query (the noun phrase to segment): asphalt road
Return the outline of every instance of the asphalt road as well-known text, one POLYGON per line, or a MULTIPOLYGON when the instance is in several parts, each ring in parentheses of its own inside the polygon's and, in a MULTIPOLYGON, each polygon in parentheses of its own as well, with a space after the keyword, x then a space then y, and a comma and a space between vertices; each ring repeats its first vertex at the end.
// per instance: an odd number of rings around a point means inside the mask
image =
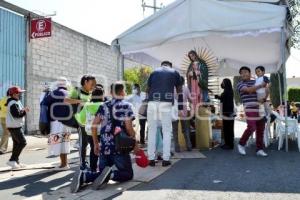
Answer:
POLYGON ((150 183, 142 184, 111 199, 168 199, 176 200, 189 199, 228 199, 232 200, 237 199, 268 199, 272 200, 279 199, 300 199, 300 158, 298 150, 295 143, 290 144, 291 149, 288 153, 276 150, 277 144, 272 145, 267 152, 270 154, 268 158, 255 157, 255 147, 252 146, 247 150, 248 156, 240 156, 236 150, 232 151, 225 151, 220 149, 204 152, 208 159, 190 159, 182 160, 174 165, 171 169, 150 183))
MULTIPOLYGON (((184 159, 178 162, 164 174, 149 183, 144 183, 109 199, 141 199, 145 200, 150 199, 181 199, 206 199, 227 199, 231 200, 250 199, 268 199, 273 200, 300 199, 300 154, 296 146, 296 142, 290 142, 290 152, 278 151, 276 143, 267 149, 269 156, 268 158, 255 157, 255 146, 250 146, 247 150, 248 156, 240 156, 236 149, 232 151, 224 151, 218 148, 208 151, 202 153, 208 157, 205 159, 184 159)), ((74 168, 66 172, 52 172, 32 174, 29 176, 0 181, 0 200, 20 200, 35 196, 43 193, 44 199, 47 199, 47 193, 56 190, 69 184, 74 168)), ((36 151, 27 149, 21 157, 22 161, 28 164, 37 163, 44 163, 58 161, 58 158, 47 158, 47 149, 37 150, 36 151)), ((0 167, 3 167, 9 155, 0 155, 0 167)), ((77 152, 73 152, 69 157, 76 160, 78 156, 77 152)), ((244 126, 236 126, 236 132, 241 132, 244 126)))
MULTIPOLYGON (((110 199, 124 199, 211 199, 268 199, 272 200, 279 199, 300 199, 300 187, 299 183, 300 177, 300 157, 294 142, 290 152, 276 151, 276 145, 271 146, 268 151, 270 157, 264 158, 256 157, 254 145, 247 149, 248 156, 241 156, 235 151, 224 151, 219 149, 203 152, 207 157, 206 159, 184 159, 178 162, 170 169, 165 173, 151 182, 146 184, 142 184, 110 199)), ((0 182, 0 193, 1 199, 9 200, 12 199, 16 200, 28 198, 43 193, 44 199, 47 199, 47 193, 69 184, 74 168, 70 171, 66 172, 50 172, 39 174, 34 174, 30 176, 0 182)))

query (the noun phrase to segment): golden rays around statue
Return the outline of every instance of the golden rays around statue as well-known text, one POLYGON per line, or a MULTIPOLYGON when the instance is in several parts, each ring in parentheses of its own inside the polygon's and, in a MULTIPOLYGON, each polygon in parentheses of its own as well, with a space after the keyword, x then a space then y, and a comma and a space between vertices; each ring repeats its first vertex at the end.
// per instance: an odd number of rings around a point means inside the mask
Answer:
MULTIPOLYGON (((217 60, 215 56, 213 55, 212 51, 207 48, 203 47, 201 48, 197 48, 191 49, 195 51, 196 51, 199 58, 204 62, 208 69, 209 73, 211 73, 215 72, 217 65, 217 60)), ((184 56, 182 66, 182 70, 185 71, 187 70, 191 62, 188 56, 188 51, 184 56)))

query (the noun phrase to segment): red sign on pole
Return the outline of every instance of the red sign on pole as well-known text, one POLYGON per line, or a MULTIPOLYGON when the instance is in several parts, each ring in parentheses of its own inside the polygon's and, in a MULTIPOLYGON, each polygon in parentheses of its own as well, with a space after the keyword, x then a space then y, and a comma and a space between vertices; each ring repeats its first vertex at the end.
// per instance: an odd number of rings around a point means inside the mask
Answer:
POLYGON ((31 26, 30 37, 31 39, 47 37, 51 37, 52 25, 51 18, 45 18, 41 19, 35 19, 31 20, 31 26))

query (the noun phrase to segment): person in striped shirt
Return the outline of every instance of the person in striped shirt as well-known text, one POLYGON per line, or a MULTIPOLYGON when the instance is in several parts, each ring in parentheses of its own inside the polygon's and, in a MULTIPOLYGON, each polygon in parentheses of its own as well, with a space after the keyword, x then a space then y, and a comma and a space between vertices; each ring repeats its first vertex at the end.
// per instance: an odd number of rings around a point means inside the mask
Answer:
POLYGON ((263 139, 264 130, 265 126, 265 122, 263 118, 259 116, 259 104, 262 103, 258 100, 256 91, 261 88, 264 88, 267 84, 264 82, 258 85, 255 85, 255 80, 251 80, 251 72, 250 68, 244 66, 239 69, 241 80, 237 85, 237 89, 239 93, 244 107, 246 118, 247 123, 247 127, 242 136, 239 142, 238 150, 241 155, 246 155, 245 146, 250 136, 256 131, 256 152, 257 156, 263 156, 263 157, 267 156, 263 149, 264 148, 263 139))

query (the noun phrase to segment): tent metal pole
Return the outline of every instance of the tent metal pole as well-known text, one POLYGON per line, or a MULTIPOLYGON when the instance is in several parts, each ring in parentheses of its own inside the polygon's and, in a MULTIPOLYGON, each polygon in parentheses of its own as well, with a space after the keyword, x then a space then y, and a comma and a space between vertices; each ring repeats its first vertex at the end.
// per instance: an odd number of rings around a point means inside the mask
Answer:
POLYGON ((287 153, 288 151, 288 123, 287 125, 288 118, 288 114, 287 109, 288 111, 287 96, 287 85, 286 72, 285 49, 285 40, 284 31, 284 27, 282 27, 281 30, 281 57, 282 61, 283 79, 283 89, 284 93, 283 95, 285 103, 284 111, 285 115, 285 149, 287 153))
POLYGON ((280 105, 282 105, 283 100, 282 93, 281 79, 279 71, 277 74, 278 76, 279 87, 280 97, 280 105))
POLYGON ((124 74, 125 62, 125 58, 123 54, 121 54, 121 80, 125 79, 124 78, 124 74))
POLYGON ((117 39, 117 46, 118 44, 117 48, 118 52, 117 53, 117 79, 119 80, 123 80, 124 72, 124 54, 123 56, 120 49, 120 45, 117 39))

